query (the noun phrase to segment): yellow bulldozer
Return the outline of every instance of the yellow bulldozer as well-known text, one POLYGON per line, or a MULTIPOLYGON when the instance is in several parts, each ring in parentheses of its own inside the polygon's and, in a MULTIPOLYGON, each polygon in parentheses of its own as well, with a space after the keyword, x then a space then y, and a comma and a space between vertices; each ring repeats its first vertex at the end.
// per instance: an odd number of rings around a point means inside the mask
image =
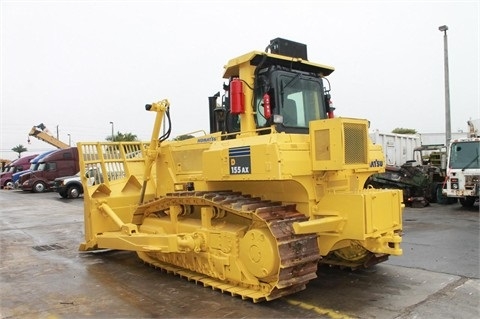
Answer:
POLYGON ((404 207, 401 190, 364 188, 365 181, 371 175, 385 170, 383 149, 371 143, 368 133, 369 122, 364 119, 335 117, 330 98, 330 85, 326 77, 334 71, 333 67, 311 62, 307 59, 306 45, 281 38, 271 40, 265 51, 254 51, 230 60, 225 67, 223 94, 219 103, 220 91, 209 98, 210 132, 171 139, 170 103, 166 100, 146 105, 145 110, 156 113, 151 140, 146 142, 112 142, 78 143, 84 187, 85 241, 80 246, 81 251, 108 249, 135 251, 142 260, 151 265, 229 294, 256 302, 272 300, 305 289, 308 282, 316 277, 318 265, 323 264, 351 268, 368 267, 388 259, 389 255, 401 255, 402 213, 404 207), (93 177, 96 181, 92 187, 86 182, 93 177))

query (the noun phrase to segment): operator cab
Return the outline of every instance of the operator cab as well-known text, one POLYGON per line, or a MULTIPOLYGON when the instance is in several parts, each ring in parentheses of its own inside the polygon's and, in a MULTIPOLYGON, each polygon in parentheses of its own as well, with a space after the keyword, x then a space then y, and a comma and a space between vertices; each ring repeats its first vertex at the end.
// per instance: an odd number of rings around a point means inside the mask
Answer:
POLYGON ((315 120, 327 118, 326 96, 324 93, 323 82, 321 78, 304 72, 288 70, 282 67, 272 66, 265 70, 259 72, 256 82, 254 98, 255 103, 254 108, 255 120, 257 128, 269 127, 274 125, 277 132, 300 133, 308 133, 309 122, 315 120), (270 102, 270 110, 271 114, 266 114, 265 105, 265 94, 267 94, 270 102))
POLYGON ((333 116, 333 109, 330 102, 330 86, 325 77, 335 70, 331 67, 309 62, 306 53, 306 45, 278 38, 271 41, 265 52, 255 51, 232 60, 227 64, 224 76, 230 81, 224 87, 225 92, 220 107, 216 103, 216 98, 220 96, 219 92, 210 99, 210 116, 211 132, 233 133, 257 130, 261 134, 267 134, 271 131, 302 134, 308 134, 310 121, 325 119, 333 116))

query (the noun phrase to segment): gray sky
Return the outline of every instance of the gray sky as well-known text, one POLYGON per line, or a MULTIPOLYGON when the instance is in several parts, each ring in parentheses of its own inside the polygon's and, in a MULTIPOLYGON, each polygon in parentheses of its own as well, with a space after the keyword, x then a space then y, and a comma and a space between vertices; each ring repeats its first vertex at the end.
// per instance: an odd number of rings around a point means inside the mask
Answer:
POLYGON ((337 68, 329 78, 332 88, 332 97, 337 116, 365 118, 371 120, 371 129, 389 132, 398 127, 415 129, 421 133, 445 132, 445 122, 443 33, 438 30, 439 25, 447 25, 450 80, 451 126, 453 132, 467 129, 466 120, 480 118, 479 99, 480 1, 293 1, 201 1, 15 1, 1 0, 1 65, 0 158, 14 159, 17 155, 9 150, 20 143, 30 150, 23 155, 53 149, 47 144, 34 138, 27 144, 28 133, 32 126, 42 123, 55 135, 58 129, 60 139, 67 143, 70 137, 72 145, 80 141, 103 141, 111 132, 113 121, 115 132, 136 134, 141 140, 149 140, 155 114, 144 111, 144 105, 167 98, 171 103, 172 137, 197 130, 208 130, 208 97, 222 90, 223 65, 232 58, 254 50, 264 50, 272 38, 280 37, 307 44, 309 60, 337 68))

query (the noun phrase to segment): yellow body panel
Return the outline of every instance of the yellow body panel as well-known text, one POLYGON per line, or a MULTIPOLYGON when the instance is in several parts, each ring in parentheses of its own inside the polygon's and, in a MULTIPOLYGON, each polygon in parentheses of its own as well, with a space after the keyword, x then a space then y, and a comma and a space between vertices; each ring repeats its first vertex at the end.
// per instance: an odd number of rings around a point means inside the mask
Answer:
MULTIPOLYGON (((287 204, 295 204, 298 210, 311 220, 302 224, 301 228, 318 234, 318 244, 322 255, 326 255, 336 246, 347 240, 360 241, 364 247, 377 253, 402 254, 400 249, 375 244, 378 238, 383 237, 396 244, 402 223, 401 218, 402 207, 400 191, 392 190, 363 189, 363 185, 370 174, 382 168, 370 165, 382 160, 366 136, 366 120, 337 118, 313 123, 310 136, 281 133, 224 140, 214 136, 195 138, 179 142, 169 142, 160 147, 156 156, 155 165, 145 195, 145 199, 160 198, 171 192, 187 190, 187 184, 193 182, 197 191, 215 191, 228 189, 287 204), (362 140, 365 144, 352 150, 361 154, 349 164, 345 158, 351 156, 345 153, 343 133, 347 125, 357 125, 364 137, 354 136, 355 143, 362 140), (239 174, 230 174, 236 168, 235 161, 236 157, 231 151, 249 145, 245 149, 250 164, 238 168, 239 174), (323 141, 316 146, 317 132, 322 130, 333 136, 328 144, 323 141), (332 216, 340 218, 340 223, 322 223, 318 221, 332 216), (326 149, 330 154, 326 157, 315 152, 315 147, 326 149), (339 170, 339 165, 345 169, 339 170)), ((112 155, 99 154, 92 157, 96 160, 83 160, 82 167, 100 167, 110 175, 122 177, 114 180, 105 179, 104 183, 87 188, 85 204, 88 219, 97 218, 92 223, 86 223, 96 229, 90 236, 94 239, 96 233, 117 230, 119 225, 101 209, 102 203, 109 203, 123 223, 131 223, 139 201, 141 188, 144 181, 142 174, 145 169, 147 143, 97 143, 93 145, 79 143, 81 152, 114 148, 116 153, 127 156, 128 152, 119 150, 129 147, 139 151, 134 158, 120 158, 108 159, 112 155), (113 172, 112 168, 123 168, 121 172, 113 172)))

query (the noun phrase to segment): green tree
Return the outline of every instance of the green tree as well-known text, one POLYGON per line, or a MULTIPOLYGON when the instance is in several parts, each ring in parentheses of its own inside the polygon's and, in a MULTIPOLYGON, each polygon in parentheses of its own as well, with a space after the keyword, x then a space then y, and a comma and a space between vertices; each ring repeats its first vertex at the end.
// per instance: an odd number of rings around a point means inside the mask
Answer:
POLYGON ((399 134, 415 134, 418 132, 414 129, 404 128, 394 128, 396 129, 392 130, 392 133, 399 134))
POLYGON ((192 138, 194 138, 194 136, 193 135, 185 134, 187 135, 182 135, 178 136, 173 139, 175 141, 180 141, 192 138))
MULTIPOLYGON (((131 133, 126 133, 124 134, 118 131, 116 135, 114 135, 114 140, 115 142, 124 141, 136 141, 138 140, 137 135, 135 135, 131 133)), ((112 136, 107 136, 106 139, 108 141, 112 141, 112 136)))
POLYGON ((17 153, 18 153, 18 158, 22 157, 21 156, 21 153, 28 151, 26 150, 28 149, 23 146, 23 145, 20 144, 16 146, 11 149, 13 151, 17 153))

